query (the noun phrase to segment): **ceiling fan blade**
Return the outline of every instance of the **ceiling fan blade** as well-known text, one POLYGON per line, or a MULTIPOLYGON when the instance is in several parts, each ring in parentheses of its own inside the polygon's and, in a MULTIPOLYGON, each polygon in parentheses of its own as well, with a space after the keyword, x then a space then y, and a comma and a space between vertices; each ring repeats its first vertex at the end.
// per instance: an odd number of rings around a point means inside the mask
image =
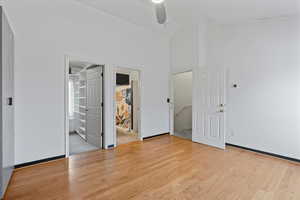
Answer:
POLYGON ((166 8, 165 7, 164 3, 159 3, 161 4, 156 4, 155 7, 156 14, 157 20, 159 24, 165 24, 167 20, 166 8))

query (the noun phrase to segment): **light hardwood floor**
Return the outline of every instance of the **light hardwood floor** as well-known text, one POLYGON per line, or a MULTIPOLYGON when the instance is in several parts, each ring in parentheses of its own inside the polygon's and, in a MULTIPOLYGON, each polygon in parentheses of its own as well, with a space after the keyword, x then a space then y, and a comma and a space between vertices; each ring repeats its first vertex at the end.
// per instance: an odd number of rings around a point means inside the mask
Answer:
POLYGON ((131 142, 138 141, 139 139, 137 133, 133 132, 129 132, 128 130, 122 128, 116 127, 117 133, 117 145, 130 143, 131 142))
POLYGON ((162 136, 141 142, 137 142, 121 145, 117 149, 91 152, 73 156, 69 160, 65 159, 16 170, 6 195, 5 199, 16 200, 20 199, 25 200, 70 199, 74 200, 81 199, 125 200, 129 199, 136 200, 142 199, 149 200, 216 200, 300 200, 300 164, 231 147, 224 151, 171 136, 162 136))

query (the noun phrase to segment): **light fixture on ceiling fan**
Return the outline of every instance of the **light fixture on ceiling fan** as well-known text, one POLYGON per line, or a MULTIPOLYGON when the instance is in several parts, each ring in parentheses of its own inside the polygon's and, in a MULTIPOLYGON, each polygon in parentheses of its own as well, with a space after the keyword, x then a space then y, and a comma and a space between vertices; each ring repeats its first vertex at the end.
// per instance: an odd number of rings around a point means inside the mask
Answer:
POLYGON ((156 11, 157 22, 160 24, 165 24, 167 20, 166 8, 165 7, 164 0, 151 0, 155 5, 155 13, 156 11))
POLYGON ((158 4, 163 3, 165 1, 163 0, 152 0, 153 3, 158 4))

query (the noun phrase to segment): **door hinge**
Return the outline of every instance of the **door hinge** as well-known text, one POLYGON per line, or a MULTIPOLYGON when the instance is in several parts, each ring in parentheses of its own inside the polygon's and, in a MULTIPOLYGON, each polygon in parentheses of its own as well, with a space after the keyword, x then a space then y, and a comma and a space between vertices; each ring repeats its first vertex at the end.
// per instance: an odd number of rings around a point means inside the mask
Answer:
POLYGON ((102 101, 101 106, 102 107, 104 107, 104 103, 102 101))
POLYGON ((102 78, 103 76, 103 71, 101 74, 102 78))

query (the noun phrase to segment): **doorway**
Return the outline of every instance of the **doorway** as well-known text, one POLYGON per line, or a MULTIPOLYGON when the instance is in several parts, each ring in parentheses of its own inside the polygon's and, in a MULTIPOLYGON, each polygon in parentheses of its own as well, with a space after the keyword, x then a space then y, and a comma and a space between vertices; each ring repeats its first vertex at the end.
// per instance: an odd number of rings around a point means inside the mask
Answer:
POLYGON ((68 65, 67 85, 68 89, 67 98, 67 132, 67 146, 69 155, 73 155, 98 149, 102 149, 103 145, 103 73, 103 66, 93 63, 75 60, 69 60, 68 65))
POLYGON ((174 116, 174 121, 173 119, 174 125, 174 134, 175 136, 187 139, 192 140, 193 114, 192 104, 193 100, 193 74, 192 70, 187 72, 179 73, 178 74, 174 74, 172 78, 173 80, 173 90, 174 116))
POLYGON ((116 145, 124 144, 140 140, 140 73, 138 70, 119 68, 117 68, 115 72, 115 104, 115 125, 116 145))

